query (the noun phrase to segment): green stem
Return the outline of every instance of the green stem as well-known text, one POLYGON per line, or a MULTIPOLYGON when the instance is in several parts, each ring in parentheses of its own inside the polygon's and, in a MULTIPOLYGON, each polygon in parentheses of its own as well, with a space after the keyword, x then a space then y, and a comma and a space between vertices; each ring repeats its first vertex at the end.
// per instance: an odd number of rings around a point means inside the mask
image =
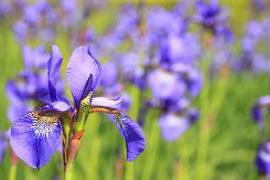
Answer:
POLYGON ((15 180, 16 179, 16 175, 17 165, 11 165, 11 167, 9 173, 9 180, 15 180))
POLYGON ((72 180, 73 166, 71 162, 65 171, 65 180, 72 180))

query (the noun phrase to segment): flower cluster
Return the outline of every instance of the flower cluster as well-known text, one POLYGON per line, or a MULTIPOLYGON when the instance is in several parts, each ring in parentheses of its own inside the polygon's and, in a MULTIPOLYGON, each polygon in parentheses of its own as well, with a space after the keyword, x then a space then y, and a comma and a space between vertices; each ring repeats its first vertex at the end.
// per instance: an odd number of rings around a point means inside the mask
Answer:
POLYGON ((261 21, 257 21, 255 20, 248 23, 246 28, 246 32, 243 38, 242 37, 241 48, 241 54, 238 62, 236 62, 235 66, 237 70, 249 70, 255 72, 269 72, 270 66, 270 64, 268 52, 267 48, 269 44, 269 40, 270 36, 269 35, 270 19, 268 18, 265 19, 261 21))
MULTIPOLYGON (((110 27, 110 31, 100 37, 95 37, 95 50, 100 58, 104 58, 113 57, 112 61, 105 63, 104 68, 109 75, 102 77, 101 84, 108 95, 123 93, 127 90, 123 88, 130 86, 136 86, 140 91, 141 97, 140 102, 142 106, 139 111, 138 120, 143 124, 146 112, 151 108, 160 110, 159 124, 164 138, 171 141, 176 140, 181 134, 187 130, 189 126, 197 120, 198 116, 197 110, 191 106, 192 99, 200 94, 203 82, 201 73, 198 66, 201 55, 201 48, 199 38, 195 33, 189 32, 190 23, 186 19, 186 14, 183 12, 189 8, 190 4, 179 4, 170 11, 164 9, 160 7, 154 7, 146 11, 146 7, 142 6, 137 9, 131 5, 124 5, 115 26, 110 27), (147 95, 150 90, 152 95, 147 95)), ((128 97, 125 104, 129 104, 129 99, 128 97)))
MULTIPOLYGON (((266 125, 265 118, 267 114, 268 111, 269 113, 270 101, 270 96, 268 95, 266 96, 260 97, 256 102, 252 109, 252 116, 255 123, 258 124, 259 127, 262 135, 262 141, 265 141, 264 133, 266 128, 266 125)), ((256 161, 256 165, 259 173, 264 176, 269 176, 270 174, 270 163, 269 159, 270 155, 269 146, 269 141, 266 141, 261 145, 257 151, 256 161)))

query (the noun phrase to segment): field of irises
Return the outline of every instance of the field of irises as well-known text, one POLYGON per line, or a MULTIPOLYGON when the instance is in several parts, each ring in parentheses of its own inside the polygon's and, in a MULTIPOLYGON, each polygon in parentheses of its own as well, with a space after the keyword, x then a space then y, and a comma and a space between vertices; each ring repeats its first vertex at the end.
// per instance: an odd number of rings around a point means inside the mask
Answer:
POLYGON ((270 97, 269 93, 270 81, 270 2, 266 0, 205 0, 159 1, 81 0, 39 0, 35 1, 19 0, 2 0, 0 4, 0 111, 1 115, 0 132, 0 179, 18 180, 55 179, 123 179, 127 180, 172 179, 192 179, 196 180, 221 179, 270 179, 270 127, 269 118, 270 97))

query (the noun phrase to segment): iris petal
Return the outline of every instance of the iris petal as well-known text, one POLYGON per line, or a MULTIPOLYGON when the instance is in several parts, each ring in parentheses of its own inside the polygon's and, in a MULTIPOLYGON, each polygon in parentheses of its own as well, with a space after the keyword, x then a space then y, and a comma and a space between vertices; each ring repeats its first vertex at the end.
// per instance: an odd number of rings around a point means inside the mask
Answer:
POLYGON ((61 146, 61 133, 62 129, 59 120, 57 120, 58 116, 54 111, 45 110, 47 111, 38 110, 36 111, 28 113, 16 121, 13 122, 11 130, 10 139, 11 146, 16 155, 26 163, 30 166, 34 168, 39 168, 43 166, 48 163, 52 156, 61 146))
POLYGON ((100 80, 100 76, 101 72, 100 65, 97 61, 91 54, 89 48, 85 46, 81 46, 77 48, 76 48, 73 53, 67 66, 67 72, 66 74, 68 83, 74 98, 75 103, 75 107, 78 108, 80 105, 80 101, 86 97, 89 93, 95 90, 100 80))
POLYGON ((112 108, 116 109, 119 108, 120 105, 122 101, 120 98, 114 99, 103 97, 96 97, 91 100, 91 105, 94 106, 100 106, 112 108))
POLYGON ((130 117, 125 115, 121 115, 120 119, 118 120, 115 119, 113 122, 117 127, 123 137, 124 137, 126 145, 127 155, 127 160, 129 161, 133 161, 144 151, 145 147, 145 138, 142 130, 138 124, 136 122, 132 121, 130 117))
POLYGON ((53 47, 52 45, 52 51, 51 56, 49 60, 47 65, 48 71, 48 84, 50 96, 52 100, 53 101, 55 101, 57 99, 56 86, 57 81, 59 78, 60 74, 60 70, 63 58, 61 53, 59 49, 55 44, 53 47))

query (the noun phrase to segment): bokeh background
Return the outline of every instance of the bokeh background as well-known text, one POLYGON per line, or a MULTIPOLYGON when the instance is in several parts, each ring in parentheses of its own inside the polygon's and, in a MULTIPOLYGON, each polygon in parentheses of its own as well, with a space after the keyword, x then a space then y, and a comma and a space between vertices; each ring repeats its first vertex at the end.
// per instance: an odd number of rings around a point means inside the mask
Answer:
MULTIPOLYGON (((115 127, 106 120, 107 116, 93 115, 89 118, 78 156, 75 162, 73 173, 74 179, 123 179, 130 180, 141 179, 145 180, 154 179, 259 179, 255 163, 256 153, 261 141, 259 128, 252 119, 251 108, 259 97, 269 93, 269 72, 242 71, 236 72, 227 68, 225 78, 221 76, 212 80, 207 75, 209 70, 203 62, 200 67, 204 75, 204 83, 200 95, 192 100, 192 105, 197 108, 200 113, 200 119, 190 127, 188 131, 175 141, 170 142, 163 139, 157 122, 159 115, 157 111, 153 110, 148 113, 145 120, 144 130, 147 141, 146 149, 135 162, 125 162, 125 144, 115 127)), ((17 41, 12 27, 20 15, 13 12, 4 16, 0 20, 0 111, 1 117, 0 130, 5 131, 11 126, 7 117, 8 101, 5 90, 7 80, 14 78, 23 68, 21 45, 17 41)), ((130 3, 136 7, 142 4, 148 9, 154 6, 161 6, 166 9, 174 7, 178 2, 173 0, 119 1, 109 0, 103 3, 96 0, 95 4, 101 4, 91 9, 91 15, 79 23, 83 27, 91 27, 95 33, 100 35, 117 22, 122 4, 130 3)), ((234 34, 235 39, 231 50, 237 54, 241 54, 241 39, 244 34, 246 26, 251 20, 259 20, 270 15, 268 11, 256 12, 250 0, 220 0, 220 5, 228 10, 228 22, 234 34)), ((61 167, 61 155, 56 154, 48 164, 39 170, 32 169, 20 161, 17 167, 16 179, 63 179, 63 173, 61 167)), ((68 32, 60 30, 65 27, 58 26, 56 38, 51 42, 44 45, 49 48, 51 44, 58 44, 64 56, 63 75, 65 71, 65 66, 72 52, 73 48, 68 32)), ((132 100, 130 114, 135 120, 140 106, 139 91, 135 86, 130 86, 127 90, 132 100)), ((8 179, 10 172, 10 149, 8 149, 0 166, 0 179, 8 179)), ((31 40, 29 44, 34 47, 41 44, 41 41, 31 40)), ((101 59, 102 63, 110 61, 110 57, 101 59)), ((269 134, 269 128, 266 128, 266 138, 269 134)), ((33 0, 26 3, 35 3, 33 0)), ((78 4, 84 2, 79 0, 78 4)))

